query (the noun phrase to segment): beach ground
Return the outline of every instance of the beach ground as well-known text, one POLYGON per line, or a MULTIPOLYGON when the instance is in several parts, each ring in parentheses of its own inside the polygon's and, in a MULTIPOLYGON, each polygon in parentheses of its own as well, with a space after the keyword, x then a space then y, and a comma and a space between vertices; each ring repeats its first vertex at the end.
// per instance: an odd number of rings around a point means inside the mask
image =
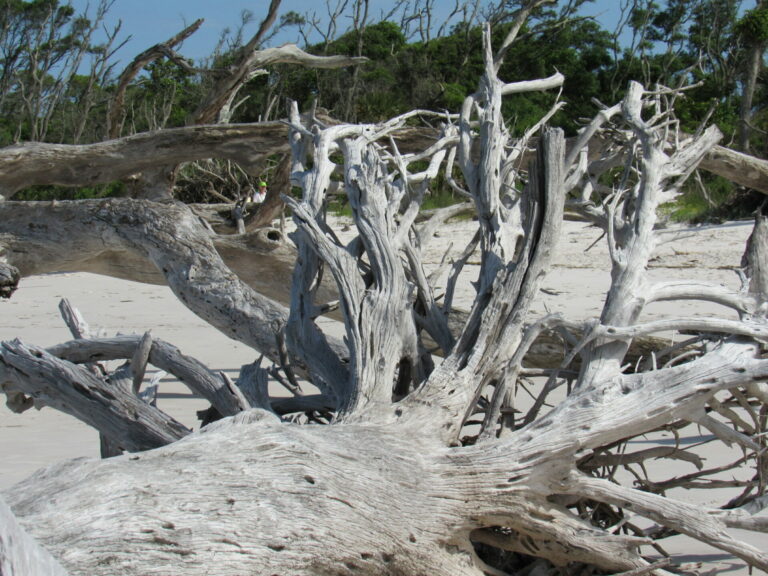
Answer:
MULTIPOLYGON (((225 371, 235 379, 242 365, 253 362, 259 354, 217 332, 183 306, 167 287, 139 284, 91 274, 69 273, 24 278, 12 299, 0 302, 0 340, 18 339, 44 347, 71 339, 58 313, 59 300, 66 297, 82 313, 94 333, 105 336, 150 332, 154 336, 177 346, 185 354, 196 357, 212 369, 225 371)), ((98 458, 98 433, 80 422, 52 409, 30 410, 21 415, 11 413, 3 404, 0 408, 0 490, 6 489, 41 467, 67 458, 98 458)), ((534 307, 534 313, 561 312, 568 319, 577 320, 598 316, 610 279, 607 247, 598 230, 580 222, 565 222, 552 270, 544 279, 540 296, 534 307)), ((692 228, 677 226, 661 231, 659 244, 649 269, 651 280, 682 278, 739 287, 737 271, 752 222, 733 222, 721 225, 692 228)), ((701 572, 741 576, 749 573, 743 563, 722 552, 679 536, 664 541, 664 548, 682 555, 686 562, 700 565, 701 572)), ((195 412, 208 406, 176 381, 166 377, 161 382, 157 405, 188 426, 198 428, 195 412)), ((428 264, 436 267, 446 251, 460 252, 477 225, 471 221, 458 221, 442 228, 426 252, 428 264)), ((667 303, 650 306, 646 318, 678 315, 730 314, 709 303, 667 303)), ((457 305, 470 306, 472 295, 470 281, 478 262, 468 262, 466 279, 457 290, 457 305)), ((768 549, 768 534, 734 532, 760 549, 768 549)), ((724 454, 706 454, 711 462, 731 457, 724 454)), ((715 494, 709 493, 713 501, 697 500, 703 504, 714 503, 715 494)), ((693 493, 676 495, 684 499, 693 498, 693 493)), ((671 469, 664 472, 669 476, 682 471, 671 469)))

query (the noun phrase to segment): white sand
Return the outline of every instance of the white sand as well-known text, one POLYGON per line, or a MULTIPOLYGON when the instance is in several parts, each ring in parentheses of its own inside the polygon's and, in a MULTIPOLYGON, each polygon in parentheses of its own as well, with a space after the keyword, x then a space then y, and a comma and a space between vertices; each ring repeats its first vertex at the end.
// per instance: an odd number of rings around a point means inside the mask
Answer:
MULTIPOLYGON (((179 347, 183 353, 197 357, 212 369, 227 370, 234 378, 241 365, 253 361, 257 355, 246 347, 227 338, 208 326, 178 302, 168 288, 140 284, 87 274, 55 274, 24 279, 11 301, 0 301, 0 340, 19 338, 30 344, 49 346, 69 339, 69 333, 59 316, 57 307, 61 297, 66 297, 81 311, 93 330, 105 335, 151 331, 153 335, 179 347)), ((0 491, 19 481, 38 468, 59 460, 80 457, 98 457, 98 436, 96 432, 70 417, 50 409, 32 410, 20 415, 13 414, 3 404, 0 410, 0 491)), ((544 280, 541 297, 534 307, 536 313, 561 312, 569 319, 578 320, 598 315, 610 279, 605 241, 584 252, 600 235, 599 231, 581 223, 566 222, 553 269, 544 280)), ((714 282, 738 288, 739 282, 734 269, 739 265, 745 242, 751 230, 751 221, 688 229, 679 227, 663 231, 657 253, 651 267, 651 277, 655 280, 682 278, 714 282)), ((705 562, 705 569, 728 574, 747 574, 743 564, 716 550, 680 537, 665 541, 665 548, 685 555, 688 562, 705 562)), ((165 380, 160 387, 159 406, 187 425, 197 427, 195 411, 207 405, 175 382, 165 380)), ((444 227, 428 252, 428 260, 435 266, 452 241, 454 254, 460 252, 473 232, 475 223, 459 222, 444 227)), ((715 305, 696 303, 653 304, 645 318, 671 315, 728 314, 715 305)), ((468 281, 476 274, 476 263, 467 267, 467 280, 458 288, 457 303, 466 306, 472 296, 468 281)), ((744 538, 759 548, 768 549, 767 535, 744 534, 744 538)), ((733 456, 725 452, 709 455, 707 464, 733 456)), ((683 492, 674 496, 689 499, 693 496, 683 492)), ((679 471, 671 469, 665 475, 670 477, 679 471)))
MULTIPOLYGON (((211 328, 181 304, 167 287, 146 285, 89 274, 53 274, 24 279, 10 301, 0 301, 0 340, 19 338, 26 343, 47 346, 70 340, 70 335, 58 312, 58 302, 65 296, 80 310, 93 332, 105 336, 111 336, 117 333, 141 334, 150 329, 153 336, 173 344, 186 354, 198 358, 211 369, 225 370, 235 379, 242 364, 253 362, 257 357, 254 351, 211 328)), ((0 409, 0 490, 9 486, 45 465, 59 460, 83 456, 99 457, 98 433, 75 419, 52 409, 30 410, 18 416, 7 409, 3 399, 0 409)), ((208 406, 206 402, 193 396, 186 387, 167 379, 161 382, 158 405, 187 426, 198 427, 195 412, 208 406)))

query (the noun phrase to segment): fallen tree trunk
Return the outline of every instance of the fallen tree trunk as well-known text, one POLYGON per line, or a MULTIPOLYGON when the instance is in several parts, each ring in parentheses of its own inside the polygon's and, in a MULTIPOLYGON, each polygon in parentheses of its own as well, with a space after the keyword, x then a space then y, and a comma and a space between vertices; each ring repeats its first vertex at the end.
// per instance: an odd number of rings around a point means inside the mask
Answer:
MULTIPOLYGON (((166 283, 190 309, 232 337, 277 357, 274 328, 284 318, 284 310, 279 304, 249 288, 224 264, 213 245, 211 232, 183 205, 123 199, 67 203, 0 203, 6 234, 4 240, 6 265, 17 267, 21 275, 49 272, 78 270, 114 274, 122 278, 166 283)), ((268 237, 279 232, 264 231, 226 246, 224 251, 251 250, 279 253, 282 243, 268 237)), ((262 269, 255 265, 250 273, 253 278, 268 278, 273 274, 268 259, 262 269)), ((273 284, 272 290, 281 289, 273 284)))
POLYGON ((15 391, 26 393, 49 406, 72 415, 101 432, 124 449, 130 451, 139 451, 168 444, 186 436, 190 430, 151 405, 141 405, 137 396, 96 376, 84 367, 63 363, 40 349, 26 347, 22 342, 3 342, 3 356, 2 379, 15 391))
POLYGON ((704 156, 699 166, 703 170, 713 173, 742 186, 768 194, 768 161, 722 146, 716 146, 704 156))
MULTIPOLYGON (((137 200, 116 200, 49 203, 0 202, 3 237, 0 241, 5 266, 9 266, 8 292, 12 293, 21 278, 37 274, 60 272, 89 272, 137 282, 173 286, 180 279, 170 275, 172 270, 153 257, 149 246, 160 243, 163 251, 175 250, 187 267, 195 267, 191 259, 198 248, 210 243, 226 268, 236 274, 238 281, 250 287, 270 311, 249 329, 264 332, 257 340, 229 321, 221 321, 224 333, 237 340, 253 346, 274 360, 278 359, 272 326, 287 323, 287 310, 283 307, 291 302, 286 287, 290 285, 296 251, 277 229, 263 228, 245 235, 214 235, 196 224, 194 215, 185 206, 137 200), (178 241, 182 234, 190 236, 189 246, 185 248, 178 241), (152 236, 145 236, 142 231, 152 228, 152 236)), ((567 347, 556 331, 545 331, 530 349, 530 364, 551 369, 558 368, 567 354, 567 347)), ((634 361, 664 347, 664 340, 648 337, 635 342, 630 358, 634 361)), ((202 318, 210 318, 210 303, 196 298, 185 298, 181 301, 202 318)), ((450 313, 448 324, 455 337, 468 319, 466 310, 456 309, 450 313)), ((327 280, 318 286, 317 297, 322 302, 337 301, 338 293, 332 282, 327 280)), ((578 338, 584 330, 572 322, 563 327, 578 338)), ((339 321, 342 317, 338 310, 329 310, 326 315, 339 321)), ((579 359, 575 358, 570 370, 578 367, 579 359)), ((445 353, 438 348, 435 353, 445 353)))
POLYGON ((0 192, 8 198, 22 188, 38 185, 85 186, 108 183, 127 178, 154 167, 214 157, 231 159, 246 166, 254 165, 270 154, 287 150, 287 128, 279 122, 258 124, 210 125, 168 129, 85 145, 74 145, 39 143, 22 143, 0 149, 0 192))
MULTIPOLYGON (((160 166, 210 158, 230 159, 246 167, 257 166, 268 155, 288 152, 287 126, 280 121, 254 124, 200 125, 168 129, 85 145, 73 145, 30 142, 0 148, 0 194, 9 198, 23 188, 41 185, 54 185, 68 187, 79 187, 104 184, 131 177, 140 172, 160 166)), ((721 176, 735 183, 768 194, 768 161, 741 153, 722 146, 715 146, 703 157, 700 168, 721 176)), ((406 152, 435 142, 440 136, 435 130, 407 127, 394 134, 399 150, 406 152)), ((592 159, 600 154, 600 145, 596 144, 590 152, 592 159)))
POLYGON ((38 525, 35 536, 77 574, 145 574, 148 566, 166 575, 199 573, 215 562, 217 574, 284 573, 288 566, 292 574, 368 573, 373 574, 476 574, 465 551, 446 552, 438 527, 447 522, 461 527, 465 504, 458 499, 453 503, 441 496, 442 485, 434 465, 449 466, 445 452, 438 456, 435 444, 404 442, 399 434, 370 434, 364 427, 327 429, 319 437, 300 427, 285 427, 270 413, 253 411, 209 427, 192 442, 178 442, 161 451, 135 456, 110 459, 107 466, 61 467, 39 476, 36 491, 11 495, 11 503, 17 515, 38 525), (52 511, 43 495, 52 489, 58 492, 57 504, 63 511, 79 500, 79 511, 72 516, 65 541, 53 536, 56 528, 46 520, 52 511), (98 492, 56 488, 58 478, 73 473, 86 475, 112 497, 105 501, 98 492), (242 450, 221 449, 233 432, 240 446, 248 445, 248 464, 231 466, 242 458, 242 450), (151 503, 129 495, 160 488, 151 503), (201 450, 209 455, 197 467, 184 464, 201 450), (124 510, 116 502, 125 502, 131 510, 131 520, 123 525, 124 510), (190 487, 182 505, 177 496, 181 485, 190 487), (95 526, 102 526, 99 546, 93 539, 95 526), (135 533, 117 549, 110 543, 135 533), (382 530, 377 530, 370 521, 373 517, 382 530), (425 462, 423 454, 433 454, 425 462))
MULTIPOLYGON (((636 420, 627 418, 642 404, 655 415, 642 429, 649 429, 677 415, 679 399, 691 393, 692 381, 702 374, 713 375, 710 392, 753 378, 768 378, 768 362, 753 360, 736 344, 698 366, 679 369, 653 389, 638 386, 640 379, 626 378, 599 393, 577 393, 544 423, 519 431, 500 444, 450 449, 416 423, 392 425, 386 430, 361 424, 324 427, 287 426, 270 413, 256 409, 220 422, 167 447, 138 455, 127 455, 100 462, 70 462, 50 467, 6 494, 23 525, 74 574, 146 574, 149 568, 168 575, 205 573, 215 561, 217 574, 242 574, 245 569, 277 574, 289 567, 292 574, 482 574, 482 569, 469 542, 474 532, 502 524, 508 528, 496 534, 504 546, 544 556, 558 564, 575 561, 600 565, 604 570, 621 571, 648 564, 635 552, 648 538, 611 535, 570 514, 552 499, 553 494, 582 495, 630 506, 638 491, 568 476, 573 456, 586 447, 603 445, 638 427, 636 420), (588 444, 572 433, 580 426, 589 426, 588 444), (68 518, 62 531, 61 516, 68 518)), ((725 535, 726 521, 708 509, 680 504, 693 522, 674 524, 680 530, 703 538, 765 570, 768 566, 767 555, 725 535)), ((653 518, 672 520, 677 512, 666 499, 645 497, 642 505, 653 518)))
POLYGON ((56 560, 35 541, 21 529, 11 511, 0 497, 0 572, 5 575, 44 574, 51 576, 66 576, 66 572, 56 560))

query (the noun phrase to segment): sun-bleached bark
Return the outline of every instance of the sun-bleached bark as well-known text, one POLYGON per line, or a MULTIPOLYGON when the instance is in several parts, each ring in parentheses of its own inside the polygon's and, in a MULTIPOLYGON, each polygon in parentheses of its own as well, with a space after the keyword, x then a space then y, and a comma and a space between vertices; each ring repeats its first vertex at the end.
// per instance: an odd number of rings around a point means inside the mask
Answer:
POLYGON ((261 123, 263 124, 199 126, 169 129, 90 144, 78 145, 39 143, 20 143, 0 149, 0 190, 4 196, 10 197, 21 188, 37 185, 83 186, 111 182, 130 177, 137 173, 163 165, 213 157, 228 158, 250 167, 266 155, 287 149, 286 138, 287 129, 279 123, 261 123))
MULTIPOLYGON (((44 350, 14 341, 2 344, 0 380, 22 410, 30 397, 53 404, 95 396, 104 409, 134 408, 142 426, 123 432, 120 418, 107 419, 108 432, 136 452, 99 461, 70 462, 51 467, 6 492, 18 522, 73 574, 271 574, 482 575, 529 568, 551 575, 567 564, 570 573, 612 572, 670 574, 646 555, 668 531, 677 531, 768 571, 768 555, 729 533, 733 527, 768 532, 766 523, 751 515, 765 507, 766 378, 765 221, 761 215, 745 254, 743 291, 670 280, 655 286, 645 272, 654 247, 656 207, 676 194, 682 182, 719 140, 716 128, 689 138, 670 138, 673 114, 663 94, 632 83, 623 102, 597 115, 570 152, 560 131, 537 126, 536 162, 520 165, 533 139, 512 140, 500 111, 504 94, 557 87, 562 77, 509 85, 498 77, 498 60, 485 30, 485 75, 454 125, 445 126, 426 154, 403 152, 391 138, 415 113, 372 125, 326 125, 293 109, 288 127, 293 183, 303 191, 300 199, 285 197, 296 223, 296 258, 287 310, 249 288, 225 263, 219 238, 188 208, 167 202, 112 200, 35 206, 43 227, 4 222, 5 262, 26 274, 44 258, 46 238, 61 238, 57 256, 77 265, 74 242, 82 238, 82 253, 119 252, 150 261, 181 300, 216 327, 263 352, 276 366, 245 366, 236 382, 218 378, 149 337, 75 341, 44 350), (533 316, 531 304, 555 246, 568 190, 576 202, 592 202, 591 218, 607 232, 613 279, 600 317, 576 326, 558 315, 533 316), (420 229, 415 220, 430 183, 446 170, 477 210, 480 269, 474 284, 477 292, 460 332, 451 333, 451 306, 437 306, 440 292, 421 260, 421 243, 431 226, 420 229), (179 429, 135 395, 139 378, 125 376, 131 394, 119 395, 88 369, 88 364, 112 358, 130 358, 139 374, 145 361, 209 390, 206 397, 227 417, 192 433, 179 429), (711 430, 714 441, 735 445, 739 460, 710 470, 699 455, 677 445, 636 449, 632 441, 668 430, 679 436, 695 424, 711 430), (583 147, 604 128, 624 137, 613 196, 591 194, 592 174, 583 147), (739 318, 668 318, 648 323, 641 317, 648 301, 698 299, 726 304, 739 318), (739 468, 752 476, 732 482, 743 492, 719 508, 681 503, 665 487, 697 488, 739 468), (341 174, 358 236, 342 243, 325 220, 324 209, 335 174, 341 174), (646 358, 629 361, 633 339, 658 330, 696 331, 688 342, 649 350, 646 358), (558 331, 567 351, 554 368, 543 368, 527 352, 544 331, 558 331), (690 475, 658 479, 644 464, 651 458, 673 458, 694 468, 690 475), (341 342, 328 335, 316 320, 336 306, 346 334, 341 342), (267 377, 281 381, 297 396, 281 404, 268 394, 267 377), (427 342, 439 342, 445 359, 434 359, 427 342), (639 529, 635 516, 657 523, 658 529, 639 529), (323 297, 330 278, 339 304, 323 297), (321 395, 303 393, 305 381, 319 387, 321 395), (40 260, 19 257, 24 246, 40 260), (157 448, 144 451, 136 437, 157 448), (305 413, 280 417, 292 407, 305 413), (52 393, 54 379, 65 389, 52 393), (514 554, 508 566, 501 551, 514 554), (162 437, 174 430, 182 439, 162 437)), ((5 201, 0 210, 23 210, 5 201)), ((94 426, 106 425, 96 409, 94 426)))
MULTIPOLYGON (((22 275, 65 270, 88 270, 87 263, 92 257, 100 267, 107 260, 117 269, 124 258, 133 263, 140 261, 155 267, 146 276, 155 281, 158 273, 184 304, 226 334, 276 358, 277 354, 273 326, 281 323, 285 313, 282 306, 250 288, 223 262, 216 249, 212 235, 198 218, 183 205, 124 199, 99 201, 65 202, 54 204, 1 202, 6 232, 5 262, 16 267, 22 275), (14 226, 24 227, 29 221, 40 225, 29 234, 13 235, 14 226)), ((254 236, 251 248, 257 250, 260 242, 263 250, 279 249, 280 242, 270 240, 254 236)), ((250 275, 269 274, 269 261, 256 266, 250 275)), ((229 244, 229 250, 244 249, 241 243, 229 244)))
POLYGON ((0 497, 0 568, 3 574, 12 575, 35 574, 46 574, 52 576, 66 576, 66 572, 54 558, 21 529, 11 511, 0 497))
MULTIPOLYGON (((38 185, 53 185, 69 187, 110 183, 122 179, 129 179, 142 171, 173 163, 211 158, 230 159, 246 167, 257 166, 269 155, 288 152, 288 127, 279 121, 249 124, 202 125, 168 129, 85 145, 75 145, 28 142, 0 148, 0 194, 9 199, 22 188, 38 185)), ((709 149, 699 164, 700 168, 721 176, 735 183, 768 194, 768 162, 718 145, 709 149)), ((439 133, 433 129, 403 127, 394 134, 399 150, 410 150, 431 145, 439 139, 439 133)), ((599 158, 605 142, 598 139, 588 149, 593 161, 599 158)), ((618 162, 603 162, 594 178, 613 166, 622 164, 620 157, 618 162)), ((578 139, 568 142, 570 150, 578 150, 578 139)))

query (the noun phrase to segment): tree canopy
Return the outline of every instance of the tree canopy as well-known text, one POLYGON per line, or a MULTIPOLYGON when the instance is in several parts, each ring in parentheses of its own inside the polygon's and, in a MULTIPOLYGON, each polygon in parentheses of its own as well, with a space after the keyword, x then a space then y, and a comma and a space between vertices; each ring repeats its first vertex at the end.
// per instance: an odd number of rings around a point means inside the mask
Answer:
MULTIPOLYGON (((666 1, 622 0, 620 20, 614 30, 583 14, 590 1, 550 2, 535 8, 519 33, 525 41, 514 43, 501 73, 511 80, 546 76, 557 70, 567 78, 560 93, 519 94, 504 102, 505 117, 514 133, 522 136, 557 100, 566 104, 548 121, 573 136, 595 107, 595 103, 620 100, 630 80, 669 86, 692 85, 675 104, 682 129, 693 134, 706 122, 715 122, 736 148, 765 157, 766 95, 758 79, 763 72, 765 7, 736 0, 666 1), (748 54, 760 56, 748 71, 748 54)), ((80 14, 60 0, 4 0, 0 6, 0 146, 27 140, 77 144, 189 124, 209 88, 236 62, 245 42, 243 30, 254 18, 247 12, 239 26, 223 36, 213 54, 198 63, 187 61, 170 46, 143 63, 122 83, 114 54, 124 40, 120 23, 109 20, 112 1, 101 0, 92 15, 80 14), (120 119, 113 118, 118 95, 120 119)), ((517 4, 476 0, 458 3, 449 20, 439 26, 432 3, 400 4, 379 22, 370 17, 367 0, 342 3, 324 19, 291 13, 276 17, 259 42, 268 42, 281 27, 298 27, 309 43, 304 48, 311 54, 367 57, 364 65, 326 70, 275 64, 258 71, 239 90, 227 114, 228 123, 264 121, 285 117, 285 99, 296 100, 303 110, 315 104, 337 121, 376 122, 416 108, 457 113, 464 99, 473 92, 482 73, 480 53, 482 19, 494 21, 493 42, 499 45, 511 26, 509 16, 517 4), (353 22, 347 31, 340 29, 343 21, 353 22)), ((208 176, 194 168, 187 169, 179 187, 181 197, 201 199, 199 189, 210 187, 208 176)), ((29 191, 32 197, 66 197, 125 193, 125 186, 118 184, 74 193, 59 189, 29 191)), ((707 185, 720 193, 705 197, 710 203, 728 198, 735 189, 729 184, 709 178, 707 185)))

